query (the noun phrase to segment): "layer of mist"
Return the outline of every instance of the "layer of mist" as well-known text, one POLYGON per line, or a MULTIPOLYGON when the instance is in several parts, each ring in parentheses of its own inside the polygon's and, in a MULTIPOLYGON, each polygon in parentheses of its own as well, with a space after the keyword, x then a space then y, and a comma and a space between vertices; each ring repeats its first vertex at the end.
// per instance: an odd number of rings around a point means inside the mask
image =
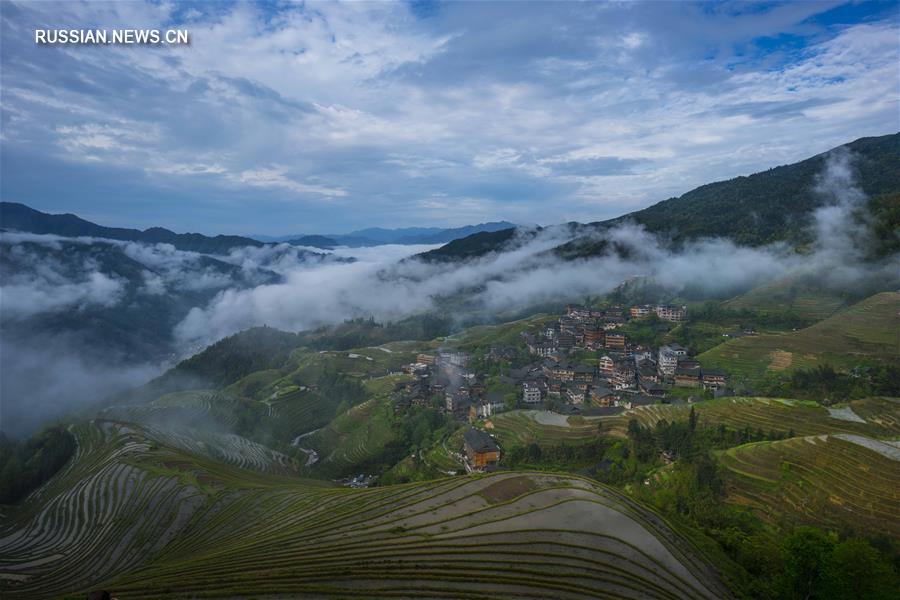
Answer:
POLYGON ((676 294, 688 288, 718 297, 738 293, 771 280, 794 274, 814 275, 825 285, 842 288, 881 281, 896 281, 900 268, 897 254, 874 264, 865 258, 869 225, 860 215, 867 199, 853 181, 852 156, 844 151, 833 151, 815 186, 825 202, 812 216, 816 242, 802 253, 781 243, 759 248, 740 247, 726 239, 705 239, 687 243, 676 251, 637 225, 627 224, 594 235, 616 249, 587 259, 563 260, 552 249, 572 239, 571 228, 560 226, 522 234, 507 250, 464 262, 429 263, 410 257, 435 246, 385 246, 334 250, 330 259, 310 261, 303 256, 305 250, 284 244, 254 248, 235 248, 229 255, 212 257, 176 250, 170 246, 4 233, 0 237, 4 261, 0 323, 13 328, 16 336, 0 335, 3 388, 0 429, 13 435, 33 430, 39 424, 123 386, 139 383, 161 370, 166 361, 106 360, 102 348, 78 348, 76 342, 57 343, 53 337, 32 338, 27 331, 65 315, 77 320, 150 298, 179 299, 183 308, 164 331, 172 360, 186 356, 228 335, 259 324, 295 332, 362 316, 388 322, 424 312, 454 310, 449 298, 465 297, 465 310, 504 313, 543 303, 567 301, 609 292, 630 278, 644 277, 676 294), (90 249, 112 244, 121 254, 123 262, 110 266, 108 258, 66 254, 66 249, 81 244, 90 249))

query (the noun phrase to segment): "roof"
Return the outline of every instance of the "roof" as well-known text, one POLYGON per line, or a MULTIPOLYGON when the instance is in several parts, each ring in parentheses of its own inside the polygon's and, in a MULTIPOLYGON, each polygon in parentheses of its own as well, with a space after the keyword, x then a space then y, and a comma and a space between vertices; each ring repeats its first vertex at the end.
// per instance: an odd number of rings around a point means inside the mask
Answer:
POLYGON ((701 368, 701 372, 703 376, 712 376, 725 377, 727 373, 723 370, 719 369, 713 369, 701 368))
POLYGON ((501 391, 494 391, 488 392, 485 396, 485 400, 491 403, 504 403, 505 399, 504 398, 504 393, 501 391))
POLYGON ((675 369, 675 375, 698 377, 700 377, 701 373, 700 369, 698 368, 691 369, 687 368, 679 368, 681 367, 675 369))
POLYGON ((582 411, 582 416, 609 416, 618 414, 626 410, 621 406, 612 406, 608 407, 593 407, 582 411))
POLYGON ((485 432, 473 428, 468 430, 464 434, 465 443, 469 446, 476 452, 490 452, 499 451, 499 448, 494 440, 485 432))
POLYGON ((644 406, 656 404, 659 400, 656 398, 650 397, 643 395, 637 394, 632 396, 627 400, 634 406, 644 406))

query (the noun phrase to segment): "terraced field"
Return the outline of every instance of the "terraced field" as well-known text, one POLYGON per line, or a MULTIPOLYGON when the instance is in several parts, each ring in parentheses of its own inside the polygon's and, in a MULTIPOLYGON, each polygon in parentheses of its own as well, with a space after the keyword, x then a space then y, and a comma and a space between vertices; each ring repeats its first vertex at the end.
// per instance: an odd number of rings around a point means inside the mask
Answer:
POLYGON ((821 406, 797 401, 765 398, 724 398, 685 405, 662 404, 640 407, 626 411, 617 416, 588 418, 581 421, 546 411, 526 410, 509 411, 490 418, 491 430, 505 446, 526 445, 533 442, 543 445, 556 445, 589 441, 601 436, 625 437, 629 419, 635 419, 644 426, 653 426, 661 420, 687 420, 691 405, 698 413, 701 425, 714 426, 721 424, 738 429, 749 427, 753 430, 760 428, 765 432, 793 433, 800 436, 833 433, 852 433, 876 437, 900 435, 900 400, 873 398, 854 401, 847 406, 857 420, 835 417, 821 406))
POLYGON ((197 389, 166 394, 153 401, 142 404, 119 405, 107 407, 100 412, 101 416, 114 419, 131 420, 146 423, 157 421, 169 421, 176 419, 183 423, 197 422, 210 423, 217 423, 225 427, 231 427, 235 424, 234 408, 238 401, 235 397, 208 389, 197 389))
POLYGON ((837 367, 849 367, 863 359, 890 362, 900 362, 900 292, 885 292, 871 297, 839 313, 800 331, 781 334, 765 334, 740 338, 726 342, 700 355, 699 360, 704 366, 722 368, 735 375, 753 381, 761 379, 767 372, 808 368, 823 364, 831 364, 837 367))
POLYGON ((547 411, 529 410, 515 410, 494 415, 490 420, 492 427, 490 431, 495 434, 502 444, 508 447, 519 445, 527 445, 533 442, 548 446, 559 445, 563 443, 577 443, 596 439, 605 431, 598 428, 598 422, 606 423, 607 418, 572 418, 547 411))
POLYGON ((856 435, 836 434, 795 438, 783 441, 754 443, 730 449, 720 454, 721 464, 728 469, 727 483, 728 501, 751 507, 761 518, 777 524, 792 523, 806 523, 840 531, 852 531, 857 535, 873 536, 886 535, 900 541, 900 450, 897 446, 856 435))
POLYGON ((496 325, 472 326, 448 339, 452 345, 465 349, 470 349, 478 347, 486 347, 494 345, 521 345, 521 332, 538 328, 550 322, 557 320, 558 315, 551 315, 539 314, 528 318, 496 325))
POLYGON ((341 474, 357 465, 362 464, 379 454, 384 447, 393 440, 392 419, 388 412, 390 408, 377 399, 372 399, 347 411, 337 417, 327 425, 303 440, 303 446, 316 450, 321 458, 316 467, 317 471, 341 474))
POLYGON ((815 280, 807 276, 800 275, 781 279, 762 285, 723 303, 724 307, 736 310, 746 309, 764 313, 783 314, 787 312, 795 314, 801 318, 816 321, 828 318, 847 305, 850 294, 832 290, 826 290, 815 280))
POLYGON ((138 426, 98 421, 74 427, 78 443, 77 455, 64 470, 0 520, 0 595, 25 599, 77 595, 102 587, 120 598, 284 596, 503 598, 722 598, 730 596, 713 571, 686 542, 651 513, 607 487, 580 478, 536 473, 506 473, 362 490, 329 487, 318 482, 242 469, 161 444, 138 426))
POLYGON ((387 444, 394 440, 395 434, 393 427, 397 418, 393 410, 392 393, 397 382, 409 379, 409 375, 395 375, 366 380, 364 385, 372 398, 338 415, 325 425, 309 435, 303 438, 302 446, 316 451, 321 459, 315 464, 314 472, 319 476, 338 476, 348 474, 358 465, 364 464, 380 455, 387 444))
MULTIPOLYGON (((755 431, 759 427, 765 432, 793 433, 800 436, 837 433, 851 433, 877 437, 900 435, 900 400, 872 398, 854 401, 848 407, 861 419, 862 423, 832 416, 827 409, 820 406, 796 401, 765 398, 722 398, 693 404, 701 425, 716 426, 722 423, 731 428, 742 429, 748 427, 755 431)), ((622 415, 604 420, 604 432, 625 436, 628 420, 634 417, 641 425, 652 426, 661 420, 687 420, 690 409, 689 405, 651 405, 627 411, 622 415)))
POLYGON ((284 378, 287 380, 298 377, 305 381, 314 381, 322 371, 328 368, 347 375, 361 378, 386 374, 389 371, 398 371, 403 364, 407 364, 414 361, 418 352, 428 350, 431 346, 426 343, 416 343, 412 344, 386 344, 382 347, 374 347, 360 348, 347 351, 324 351, 299 354, 296 369, 284 378))

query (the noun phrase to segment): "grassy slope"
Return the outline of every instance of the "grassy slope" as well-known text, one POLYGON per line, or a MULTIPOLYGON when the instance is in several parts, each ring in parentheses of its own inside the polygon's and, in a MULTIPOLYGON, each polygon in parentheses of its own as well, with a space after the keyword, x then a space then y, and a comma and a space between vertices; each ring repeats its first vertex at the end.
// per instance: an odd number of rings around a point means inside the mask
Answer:
POLYGON ((874 536, 885 535, 900 541, 900 461, 836 435, 823 435, 772 442, 761 442, 732 448, 720 455, 721 463, 726 469, 728 501, 750 507, 763 519, 780 525, 806 523, 832 529, 851 531, 857 535, 874 536))
POLYGON ((529 473, 508 473, 362 490, 329 487, 317 482, 241 469, 166 446, 137 427, 100 422, 77 426, 78 457, 27 502, 4 515, 0 525, 0 593, 25 599, 77 595, 102 586, 122 598, 249 595, 369 597, 392 595, 464 598, 533 597, 715 598, 728 596, 708 565, 698 558, 691 546, 654 515, 605 486, 574 477, 529 473))
POLYGON ((835 315, 802 330, 783 334, 765 334, 728 341, 700 355, 699 359, 704 366, 721 368, 751 381, 762 379, 768 371, 782 371, 800 368, 808 368, 827 363, 839 367, 848 367, 863 359, 885 362, 900 360, 900 292, 885 292, 873 296, 835 315))

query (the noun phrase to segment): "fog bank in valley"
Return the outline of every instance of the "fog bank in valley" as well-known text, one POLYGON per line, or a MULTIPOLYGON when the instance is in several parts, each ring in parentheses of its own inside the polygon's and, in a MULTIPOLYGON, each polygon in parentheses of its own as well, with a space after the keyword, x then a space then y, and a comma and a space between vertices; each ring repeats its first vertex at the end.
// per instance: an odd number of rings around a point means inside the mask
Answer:
POLYGON ((139 383, 159 372, 167 362, 119 356, 87 338, 46 334, 47 323, 85 324, 100 314, 110 317, 138 306, 150 307, 171 319, 159 321, 157 334, 169 344, 168 360, 183 358, 228 335, 258 324, 296 332, 361 316, 387 321, 437 310, 446 315, 449 297, 465 297, 467 309, 502 314, 548 302, 560 302, 608 292, 632 277, 646 277, 676 294, 687 288, 718 296, 732 294, 787 275, 812 274, 825 284, 841 289, 868 283, 897 281, 900 265, 897 254, 875 263, 865 260, 870 232, 863 210, 867 199, 853 182, 852 155, 839 151, 832 153, 815 186, 824 203, 813 215, 811 229, 815 241, 801 254, 783 243, 758 248, 740 247, 725 239, 701 239, 681 245, 677 250, 635 224, 626 224, 602 231, 592 230, 593 241, 607 240, 612 251, 585 259, 564 260, 552 249, 571 240, 574 232, 566 225, 519 233, 506 250, 468 261, 426 262, 411 257, 435 246, 385 246, 334 250, 329 258, 311 258, 307 250, 283 244, 254 248, 235 248, 228 255, 211 257, 177 250, 166 244, 151 245, 103 240, 10 233, 0 234, 2 288, 0 350, 3 401, 0 429, 14 435, 123 386, 139 383))

